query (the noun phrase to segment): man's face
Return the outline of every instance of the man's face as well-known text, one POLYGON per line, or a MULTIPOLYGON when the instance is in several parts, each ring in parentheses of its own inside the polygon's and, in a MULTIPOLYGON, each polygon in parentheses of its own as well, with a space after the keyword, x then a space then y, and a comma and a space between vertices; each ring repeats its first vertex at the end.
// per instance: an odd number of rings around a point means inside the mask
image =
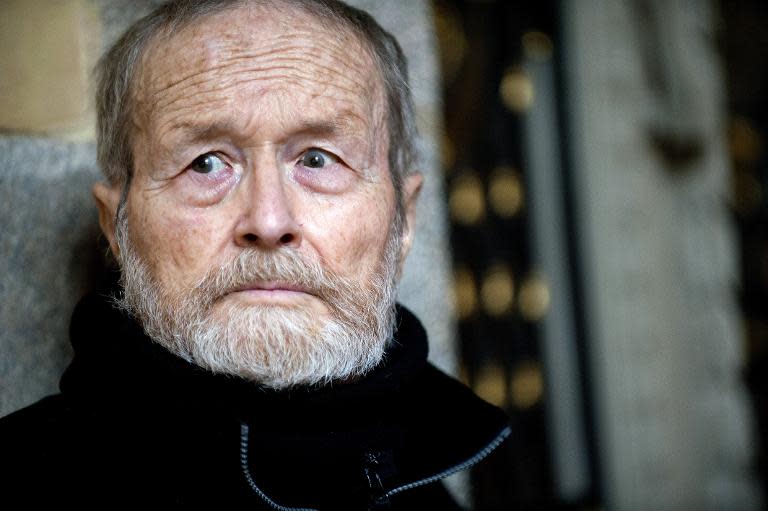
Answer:
MULTIPOLYGON (((128 192, 120 249, 107 232, 122 261, 128 300, 155 302, 143 308, 129 302, 152 337, 182 355, 214 369, 241 374, 277 387, 356 375, 347 367, 309 376, 301 358, 330 357, 317 343, 335 343, 336 357, 352 356, 342 351, 364 336, 355 364, 370 367, 379 359, 391 326, 394 279, 410 241, 410 228, 392 229, 396 218, 395 196, 387 162, 388 145, 383 94, 373 62, 356 38, 297 11, 281 12, 244 7, 210 16, 149 47, 135 83, 134 175, 128 192), (271 363, 283 366, 266 375, 258 372, 271 363), (266 354, 276 346, 280 354, 270 363, 266 354), (224 350, 231 360, 225 364, 203 358, 222 359, 224 350), (205 349, 184 344, 206 344, 205 349)), ((114 231, 104 220, 114 213, 118 190, 95 187, 106 231, 114 231)), ((414 176, 405 185, 405 209, 410 212, 420 181, 414 176)))

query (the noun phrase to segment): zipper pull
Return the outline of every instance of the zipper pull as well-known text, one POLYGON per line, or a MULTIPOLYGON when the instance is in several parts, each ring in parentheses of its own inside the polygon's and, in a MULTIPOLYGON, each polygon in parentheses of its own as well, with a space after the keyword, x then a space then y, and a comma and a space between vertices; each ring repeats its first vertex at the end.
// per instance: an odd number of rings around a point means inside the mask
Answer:
POLYGON ((365 452, 365 465, 364 472, 368 483, 369 491, 369 511, 388 509, 391 507, 391 502, 383 485, 380 474, 381 470, 382 453, 371 451, 365 452))

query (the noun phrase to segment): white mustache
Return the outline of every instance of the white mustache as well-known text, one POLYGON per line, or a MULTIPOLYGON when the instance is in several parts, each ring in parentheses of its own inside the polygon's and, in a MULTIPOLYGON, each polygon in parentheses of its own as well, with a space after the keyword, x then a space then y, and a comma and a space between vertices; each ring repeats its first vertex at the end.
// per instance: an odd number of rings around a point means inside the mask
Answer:
POLYGON ((198 283, 194 288, 208 307, 218 299, 230 293, 265 282, 280 282, 300 289, 324 300, 334 300, 340 293, 347 292, 352 285, 348 280, 325 268, 315 261, 311 261, 293 249, 283 249, 272 253, 254 249, 241 252, 236 258, 210 270, 198 283))

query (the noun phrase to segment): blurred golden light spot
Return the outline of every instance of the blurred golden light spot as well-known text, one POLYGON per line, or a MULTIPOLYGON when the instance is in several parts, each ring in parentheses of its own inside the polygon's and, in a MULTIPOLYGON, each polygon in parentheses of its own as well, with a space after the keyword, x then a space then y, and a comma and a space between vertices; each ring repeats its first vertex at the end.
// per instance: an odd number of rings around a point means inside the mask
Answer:
POLYGON ((539 320, 547 313, 550 303, 550 294, 547 282, 542 276, 536 274, 532 274, 525 279, 521 285, 519 296, 519 307, 522 317, 529 321, 534 321, 539 320))
POLYGON ((528 409, 540 402, 543 395, 544 385, 542 370, 539 364, 531 361, 519 363, 512 373, 510 384, 510 391, 512 404, 519 409, 528 409))
POLYGON ((441 66, 445 82, 450 82, 457 76, 465 57, 468 45, 461 21, 461 15, 457 9, 444 4, 439 4, 435 7, 434 14, 435 29, 440 50, 439 54, 441 66))
POLYGON ((474 173, 468 172, 456 178, 449 196, 449 207, 451 214, 455 221, 462 224, 469 225, 475 224, 484 218, 485 212, 485 199, 481 180, 474 173))
POLYGON ((736 116, 731 121, 729 127, 729 142, 731 154, 735 162, 742 163, 750 163, 759 160, 762 152, 762 140, 760 135, 754 128, 749 120, 741 116, 736 116))
POLYGON ((458 379, 463 383, 468 386, 470 385, 469 371, 464 363, 460 361, 458 364, 457 375, 458 379))
POLYGON ((454 146, 452 141, 447 134, 443 133, 440 142, 440 147, 441 151, 440 156, 441 160, 441 164, 444 170, 444 171, 448 171, 452 168, 455 163, 455 151, 454 146))
POLYGON ((478 396, 492 404, 502 407, 507 401, 507 390, 505 373, 503 368, 498 363, 490 362, 480 368, 475 377, 474 381, 473 390, 478 396))
POLYGON ((528 31, 522 37, 522 44, 525 55, 529 58, 540 61, 548 60, 552 57, 554 45, 550 37, 545 33, 538 31, 528 31))
POLYGON ((514 291, 514 283, 511 272, 505 264, 495 264, 486 273, 482 283, 481 292, 481 299, 484 311, 490 316, 499 316, 509 311, 513 303, 514 291))
POLYGON ((501 98, 506 107, 515 112, 522 112, 530 108, 534 100, 534 86, 528 75, 522 69, 516 68, 510 68, 505 72, 500 85, 500 92, 501 98))
POLYGON ((523 187, 519 175, 510 167, 503 166, 497 168, 494 172, 490 180, 488 198, 491 206, 498 216, 505 218, 510 218, 517 214, 522 208, 524 201, 524 196, 523 187))
POLYGON ((475 279, 471 271, 465 267, 459 267, 454 272, 454 302, 456 311, 459 319, 465 319, 471 316, 475 311, 477 304, 477 296, 475 279))

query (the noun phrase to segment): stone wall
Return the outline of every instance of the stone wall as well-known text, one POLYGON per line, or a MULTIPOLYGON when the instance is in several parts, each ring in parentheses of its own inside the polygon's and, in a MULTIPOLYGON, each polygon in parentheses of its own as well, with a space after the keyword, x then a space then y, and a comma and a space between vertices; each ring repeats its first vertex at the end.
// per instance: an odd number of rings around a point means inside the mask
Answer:
POLYGON ((724 145, 725 113, 723 79, 715 44, 716 13, 709 1, 675 1, 592 0, 564 3, 565 48, 571 124, 578 233, 584 266, 581 281, 585 294, 593 388, 606 508, 614 510, 747 510, 761 507, 751 473, 752 425, 742 376, 743 348, 736 299, 738 271, 734 231, 726 204, 728 189, 728 162, 724 145))

